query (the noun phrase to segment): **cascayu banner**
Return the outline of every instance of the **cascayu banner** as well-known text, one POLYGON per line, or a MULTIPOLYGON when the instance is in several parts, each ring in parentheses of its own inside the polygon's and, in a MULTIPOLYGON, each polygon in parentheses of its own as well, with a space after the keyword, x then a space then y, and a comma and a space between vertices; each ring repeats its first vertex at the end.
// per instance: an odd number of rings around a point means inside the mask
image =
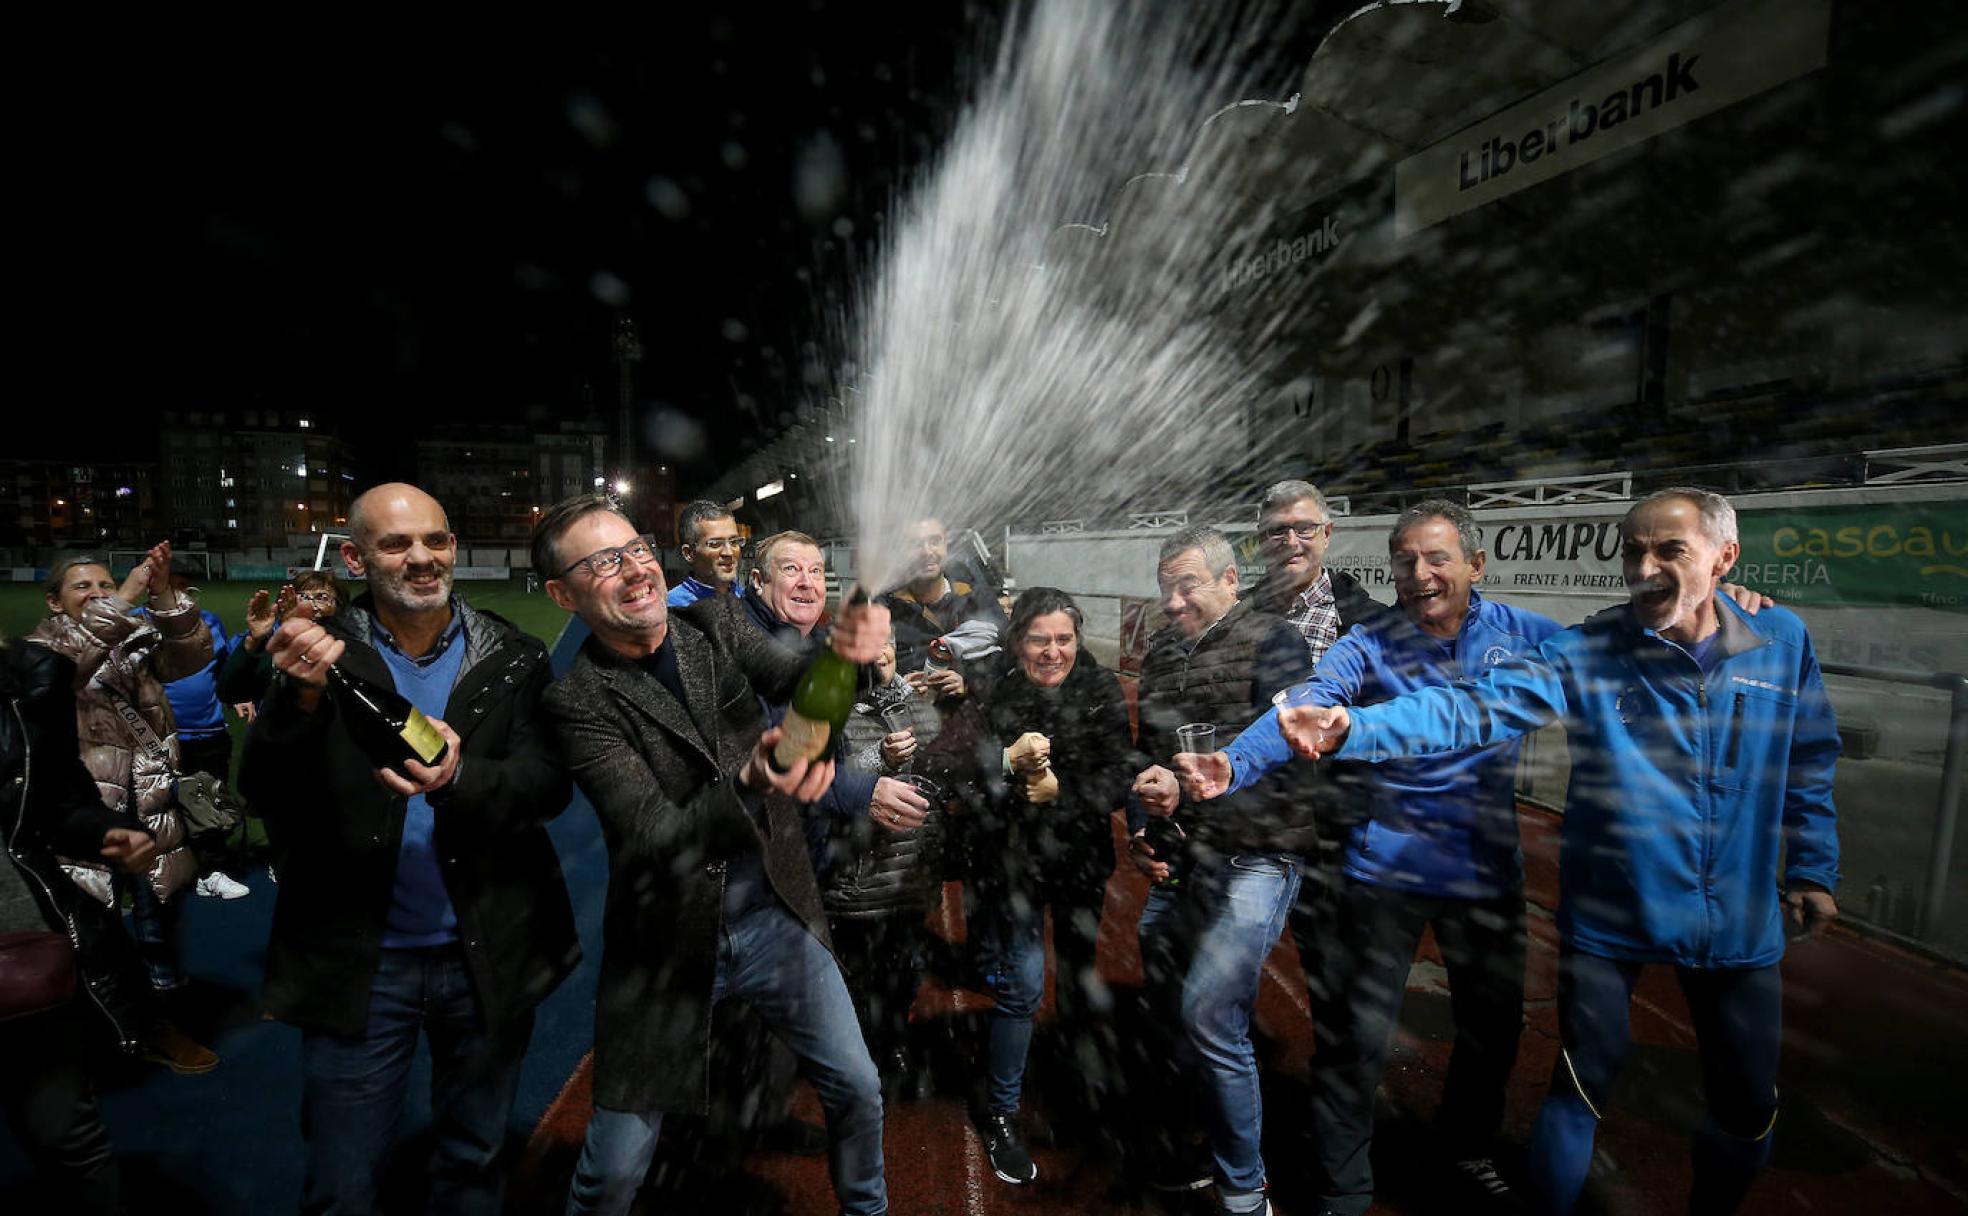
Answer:
POLYGON ((1953 502, 1892 507, 1862 506, 1743 513, 1738 518, 1743 551, 1733 577, 1787 604, 1895 604, 1962 610, 1968 606, 1968 503, 1953 502))

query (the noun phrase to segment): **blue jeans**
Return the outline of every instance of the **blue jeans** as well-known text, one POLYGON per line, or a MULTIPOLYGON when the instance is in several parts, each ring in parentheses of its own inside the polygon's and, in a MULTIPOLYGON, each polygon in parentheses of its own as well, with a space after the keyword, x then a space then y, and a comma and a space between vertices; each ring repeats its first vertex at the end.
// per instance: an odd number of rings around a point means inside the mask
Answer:
POLYGON ((117 875, 116 883, 130 891, 132 937, 144 962, 153 988, 159 991, 170 991, 184 984, 185 978, 179 968, 179 935, 185 891, 180 890, 168 901, 159 901, 147 875, 131 876, 117 875))
POLYGON ((1179 1016, 1185 1038, 1178 1048, 1201 1089, 1219 1190, 1226 1195, 1249 1195, 1263 1189, 1265 1171, 1260 1150, 1262 1110, 1257 1059, 1248 1032, 1265 962, 1283 932, 1301 881, 1297 859, 1284 854, 1243 854, 1191 875, 1185 891, 1156 886, 1150 893, 1139 927, 1145 958, 1172 950, 1179 954, 1179 1016))
POLYGON ((460 945, 418 949, 383 949, 372 983, 364 1033, 350 1037, 310 1031, 302 1034, 303 1130, 309 1153, 301 1209, 309 1213, 368 1213, 376 1210, 381 1172, 399 1123, 419 1032, 428 1036, 432 1065, 433 1160, 430 1169, 430 1210, 496 1216, 502 1206, 501 1153, 532 1025, 531 1015, 489 1031, 483 1024, 460 945))
POLYGON ((1045 974, 1044 906, 1022 889, 996 890, 975 909, 974 919, 967 913, 977 965, 986 978, 995 1003, 989 1015, 987 1038, 988 1108, 993 1113, 1013 1114, 1020 1108, 1026 1063, 1033 1034, 1033 1020, 1043 998, 1045 974))
MULTIPOLYGON (((829 1167, 838 1203, 851 1216, 881 1216, 889 1210, 883 1172, 881 1080, 864 1044, 850 996, 835 958, 789 910, 776 901, 749 909, 735 922, 722 922, 711 1003, 731 998, 747 1001, 799 1058, 825 1112, 830 1142, 829 1167)), ((590 1213, 618 1216, 629 1209, 653 1159, 664 1116, 663 1111, 618 1111, 595 1106, 565 1207, 569 1216, 590 1213)))

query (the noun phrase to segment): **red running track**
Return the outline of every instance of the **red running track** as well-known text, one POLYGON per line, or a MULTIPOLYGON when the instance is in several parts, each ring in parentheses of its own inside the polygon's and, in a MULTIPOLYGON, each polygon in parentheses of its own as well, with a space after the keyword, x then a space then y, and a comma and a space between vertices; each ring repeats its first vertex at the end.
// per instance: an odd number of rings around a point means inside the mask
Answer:
MULTIPOLYGON (((1744 1213, 1872 1213, 1911 1216, 1968 1211, 1968 1118, 1956 1093, 1968 1079, 1968 973, 1840 928, 1819 940, 1793 944, 1786 962, 1782 1108, 1774 1159, 1751 1194, 1744 1213)), ((1125 1199, 1106 1157, 1078 1146, 1082 1135, 1049 1135, 1042 1099, 1027 1101, 1040 1179, 1033 1187, 1009 1188, 992 1177, 966 1113, 961 1078, 928 1097, 890 1103, 885 1148, 892 1209, 897 1215, 1208 1211, 1206 1201, 1166 1207, 1158 1197, 1125 1199)), ((1603 1129, 1582 1212, 1626 1216, 1685 1211, 1688 1133, 1699 1114, 1699 1074, 1684 1003, 1669 971, 1654 968, 1642 981, 1633 1007, 1634 1056, 1603 1129)), ((1412 1214, 1454 1210, 1431 1190, 1427 1133, 1453 1035, 1439 955, 1426 936, 1410 975, 1400 1030, 1379 1097, 1375 1158, 1381 1193, 1372 1212, 1412 1214)), ((1279 1216, 1313 1212, 1301 1127, 1313 1033, 1296 955, 1285 940, 1268 962, 1254 1032, 1266 1076, 1266 1157, 1279 1216)), ((1557 1051, 1555 1000, 1556 815, 1528 806, 1520 808, 1531 912, 1525 1034, 1508 1101, 1501 1164, 1512 1174, 1557 1051)), ((558 1212, 589 1111, 589 1056, 542 1119, 516 1176, 509 1211, 558 1212)), ((754 1151, 717 1185, 733 1211, 818 1216, 835 1212, 823 1159, 754 1151)), ((1101 936, 1100 973, 1116 987, 1140 983, 1134 928, 1146 887, 1126 866, 1109 883, 1101 936)), ((989 998, 931 982, 911 1014, 919 1028, 973 1034, 989 998)), ((702 1201, 668 1194, 661 1182, 644 1190, 643 1211, 702 1211, 702 1201)), ((953 888, 932 921, 939 936, 959 941, 963 932, 953 888)), ((802 1084, 794 1112, 818 1124, 818 1103, 802 1084)))

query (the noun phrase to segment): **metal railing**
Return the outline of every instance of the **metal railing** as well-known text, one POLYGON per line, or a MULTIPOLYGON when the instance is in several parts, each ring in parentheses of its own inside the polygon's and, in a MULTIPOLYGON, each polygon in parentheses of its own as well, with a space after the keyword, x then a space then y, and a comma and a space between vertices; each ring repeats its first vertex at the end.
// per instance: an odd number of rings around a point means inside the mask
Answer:
POLYGON ((1968 758, 1968 676, 1956 673, 1921 673, 1851 664, 1823 663, 1820 668, 1826 675, 1904 685, 1932 687, 1949 693, 1951 700, 1946 747, 1929 849, 1927 878, 1921 917, 1914 937, 1929 939, 1940 929, 1964 778, 1964 760, 1968 758))

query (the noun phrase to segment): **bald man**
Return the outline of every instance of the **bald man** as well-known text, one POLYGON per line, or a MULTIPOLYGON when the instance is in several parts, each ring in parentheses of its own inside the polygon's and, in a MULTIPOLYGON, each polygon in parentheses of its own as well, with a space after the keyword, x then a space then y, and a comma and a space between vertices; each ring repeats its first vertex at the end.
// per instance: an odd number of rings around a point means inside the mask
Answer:
POLYGON ((353 505, 341 559, 369 591, 326 622, 291 620, 267 642, 276 680, 246 738, 241 788, 279 827, 287 846, 267 960, 264 1002, 271 1015, 301 1028, 307 1168, 300 1208, 307 1212, 373 1212, 420 1034, 429 1040, 434 1148, 429 1170, 431 1211, 498 1213, 502 1200, 501 1151, 536 1005, 572 970, 580 955, 562 874, 544 825, 569 802, 571 784, 539 725, 540 697, 552 678, 544 645, 494 615, 474 610, 451 593, 456 544, 441 505, 415 486, 393 483, 369 489, 353 505), (326 691, 330 665, 351 677, 395 690, 421 710, 449 746, 436 764, 377 768, 360 748, 350 717, 326 691))

